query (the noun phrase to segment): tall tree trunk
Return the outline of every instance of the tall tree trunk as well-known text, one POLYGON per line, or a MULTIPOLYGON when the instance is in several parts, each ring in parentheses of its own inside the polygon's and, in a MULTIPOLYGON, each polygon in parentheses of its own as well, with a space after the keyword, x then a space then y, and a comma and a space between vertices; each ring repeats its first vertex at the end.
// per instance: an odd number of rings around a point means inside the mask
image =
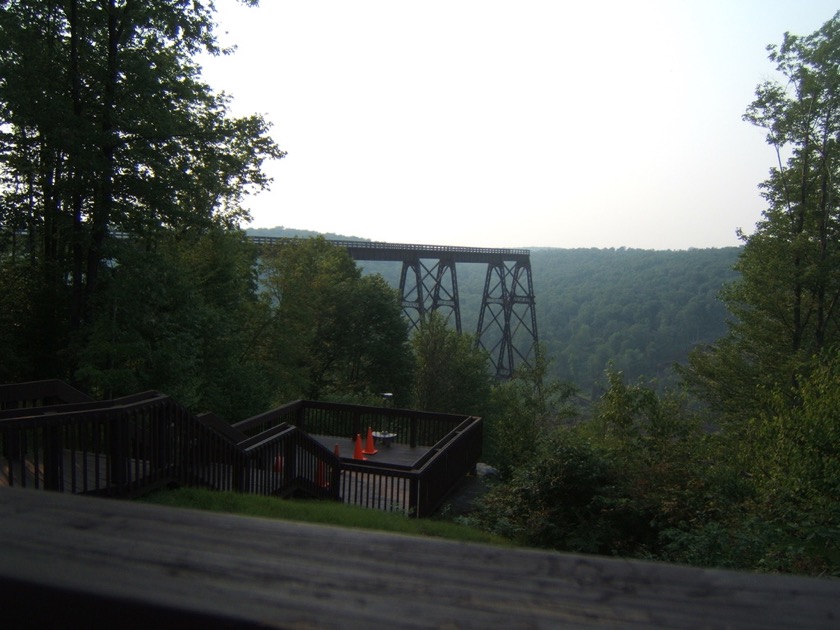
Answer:
POLYGON ((809 136, 806 131, 806 136, 803 149, 803 162, 801 172, 799 195, 799 202, 795 210, 792 241, 794 253, 793 268, 794 266, 793 282, 792 329, 792 352, 797 353, 801 348, 804 334, 802 313, 803 307, 803 261, 800 249, 801 245, 799 236, 803 234, 805 227, 808 190, 809 153, 810 147, 809 136))
POLYGON ((816 289, 817 313, 815 331, 815 351, 820 352, 825 344, 828 324, 830 320, 832 309, 828 303, 828 287, 831 277, 829 254, 829 230, 831 206, 830 200, 831 194, 831 158, 830 154, 832 141, 831 125, 835 108, 830 104, 823 123, 823 134, 821 150, 820 173, 820 195, 818 205, 818 217, 819 223, 818 232, 819 246, 817 267, 818 271, 818 285, 816 289))
POLYGON ((106 74, 103 89, 103 105, 101 125, 102 140, 100 146, 101 169, 97 173, 97 193, 95 197, 91 227, 91 240, 88 252, 85 296, 84 319, 90 319, 90 300, 97 287, 100 269, 104 258, 104 244, 107 236, 114 203, 113 183, 115 172, 115 157, 117 142, 114 118, 117 96, 117 87, 119 79, 119 51, 122 34, 122 26, 116 0, 107 0, 107 13, 106 74))
MULTIPOLYGON (((72 254, 72 291, 70 324, 73 331, 78 330, 81 324, 84 298, 83 289, 83 258, 84 260, 82 215, 83 205, 83 172, 78 162, 78 147, 76 151, 72 176, 72 223, 71 232, 72 254)), ((74 126, 77 130, 82 128, 82 113, 80 64, 79 59, 80 52, 79 45, 81 36, 78 9, 78 0, 71 0, 70 12, 70 76, 74 126)))

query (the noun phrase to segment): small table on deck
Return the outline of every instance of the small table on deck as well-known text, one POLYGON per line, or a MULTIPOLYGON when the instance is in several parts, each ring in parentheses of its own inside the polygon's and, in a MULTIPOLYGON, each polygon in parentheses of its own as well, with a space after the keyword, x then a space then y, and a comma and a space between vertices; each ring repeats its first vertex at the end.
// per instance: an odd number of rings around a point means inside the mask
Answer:
POLYGON ((372 434, 376 441, 384 446, 390 447, 394 441, 396 437, 396 433, 384 431, 374 431, 372 434))

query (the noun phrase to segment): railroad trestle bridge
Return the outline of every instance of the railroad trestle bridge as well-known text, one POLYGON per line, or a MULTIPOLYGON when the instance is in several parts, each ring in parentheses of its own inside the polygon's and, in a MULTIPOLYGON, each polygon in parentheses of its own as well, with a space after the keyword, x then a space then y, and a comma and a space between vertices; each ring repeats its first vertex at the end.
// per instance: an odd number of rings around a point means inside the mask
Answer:
MULTIPOLYGON (((344 247, 355 261, 379 261, 401 263, 399 289, 403 311, 412 327, 416 328, 426 313, 438 311, 454 324, 459 333, 463 332, 456 264, 486 264, 485 280, 475 337, 476 344, 488 352, 497 378, 508 379, 519 365, 532 366, 538 350, 538 336, 534 292, 529 250, 404 244, 364 241, 330 240, 335 246, 344 247)), ((249 236, 250 240, 259 246, 274 246, 295 241, 284 237, 249 236)))

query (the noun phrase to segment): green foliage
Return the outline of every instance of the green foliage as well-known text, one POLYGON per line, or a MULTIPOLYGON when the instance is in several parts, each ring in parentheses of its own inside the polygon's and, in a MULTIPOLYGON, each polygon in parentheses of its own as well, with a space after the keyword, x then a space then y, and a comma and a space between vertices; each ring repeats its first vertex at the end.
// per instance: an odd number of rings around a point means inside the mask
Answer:
POLYGON ((579 552, 598 553, 608 552, 610 534, 603 508, 613 482, 611 468, 608 461, 588 442, 578 437, 574 431, 563 430, 538 443, 538 453, 515 471, 510 481, 495 487, 483 500, 473 518, 475 523, 497 534, 527 545, 579 552))
POLYGON ((475 347, 472 336, 461 334, 448 327, 442 316, 435 311, 422 318, 410 341, 415 359, 415 374, 413 390, 414 406, 422 410, 483 416, 490 396, 491 379, 489 359, 485 351, 475 347))
POLYGON ((347 252, 322 238, 294 240, 263 253, 262 283, 267 296, 270 315, 261 331, 260 351, 273 376, 276 389, 273 397, 278 403, 297 398, 344 400, 381 400, 381 392, 393 392, 398 405, 409 400, 412 365, 407 326, 402 317, 397 294, 380 277, 362 275, 347 252))
POLYGON ((245 193, 269 185, 261 169, 263 161, 284 156, 268 134, 268 125, 260 116, 229 117, 227 96, 215 93, 202 80, 192 56, 203 50, 217 55, 213 2, 174 3, 157 0, 138 3, 77 1, 66 3, 9 1, 0 11, 0 257, 25 266, 32 283, 27 289, 32 318, 43 334, 19 369, 31 366, 35 373, 19 375, 26 378, 66 377, 83 368, 68 349, 81 347, 88 336, 99 337, 114 304, 101 285, 108 280, 117 232, 155 250, 158 239, 189 238, 218 226, 232 227, 248 215, 241 203, 245 193))
POLYGON ((403 318, 397 294, 378 276, 361 277, 356 275, 352 283, 340 283, 327 296, 336 307, 331 313, 332 320, 320 326, 322 338, 316 346, 313 358, 316 362, 315 383, 319 395, 354 394, 371 394, 377 397, 384 392, 395 393, 395 402, 407 401, 413 364, 408 343, 407 323, 403 318))
MULTIPOLYGON (((0 382, 13 382, 17 380, 33 380, 38 372, 37 366, 44 357, 43 345, 54 345, 37 343, 42 338, 38 329, 41 302, 39 298, 43 296, 43 290, 37 277, 30 277, 28 273, 29 269, 27 265, 17 260, 0 258, 0 382)), ((45 336, 56 334, 58 330, 43 331, 45 336)))
POLYGON ((698 422, 688 420, 689 416, 682 398, 672 393, 661 396, 651 387, 642 382, 627 386, 622 373, 608 369, 607 378, 609 386, 599 402, 597 417, 603 428, 604 437, 615 439, 623 448, 640 449, 648 454, 653 461, 674 456, 674 448, 685 442, 685 438, 691 435, 698 436, 700 428, 698 422))
MULTIPOLYGON (((601 395, 603 372, 611 363, 633 380, 642 377, 656 380, 660 389, 678 384, 671 367, 686 360, 694 345, 711 343, 726 333, 727 310, 718 297, 724 285, 738 276, 734 269, 741 248, 730 247, 718 249, 696 249, 685 251, 657 251, 630 249, 575 249, 539 248, 530 250, 541 350, 551 360, 545 376, 557 381, 574 384, 583 396, 594 401, 601 395)), ((486 265, 458 263, 457 270, 462 324, 465 331, 476 331, 486 276, 486 265)), ((380 273, 393 287, 399 287, 400 264, 367 261, 362 264, 366 273, 380 273)))
POLYGON ((515 470, 511 480, 494 488, 483 500, 474 518, 476 523, 524 544, 573 552, 648 558, 656 552, 659 528, 657 509, 668 509, 659 505, 647 493, 646 480, 635 469, 627 470, 619 453, 613 452, 579 430, 565 428, 557 431, 541 443, 534 458, 515 470))
POLYGON ((165 392, 193 409, 211 410, 223 418, 238 420, 264 410, 269 403, 259 358, 246 351, 265 310, 255 297, 255 252, 240 234, 219 229, 211 231, 199 238, 161 241, 153 252, 130 242, 117 243, 111 259, 112 267, 104 279, 96 311, 98 316, 88 327, 78 350, 79 363, 75 379, 94 396, 113 397, 153 389, 165 392))
POLYGON ((711 567, 840 575, 840 493, 840 451, 837 446, 840 429, 840 389, 840 355, 835 354, 799 381, 798 404, 790 406, 787 392, 766 393, 768 411, 749 423, 710 433, 679 396, 659 394, 643 383, 628 385, 616 371, 607 374, 609 385, 592 419, 574 427, 562 427, 538 439, 532 456, 514 469, 510 478, 493 489, 470 521, 525 544, 564 550, 656 559, 711 567))
POLYGON ((610 453, 622 476, 621 497, 626 506, 632 506, 635 513, 645 515, 651 529, 651 537, 643 547, 625 547, 631 555, 709 566, 736 568, 755 568, 760 557, 755 553, 763 543, 755 523, 744 519, 743 509, 754 498, 754 485, 744 475, 737 459, 731 452, 733 443, 728 436, 710 432, 704 425, 702 417, 690 409, 684 396, 670 391, 660 395, 643 382, 627 385, 619 372, 609 371, 607 377, 610 386, 599 402, 596 417, 581 429, 591 435, 610 453), (750 527, 756 530, 755 537, 750 537, 750 527))
POLYGON ((765 404, 757 415, 743 422, 726 424, 726 430, 715 437, 717 443, 715 467, 705 473, 711 492, 709 506, 717 508, 701 521, 682 522, 662 533, 666 544, 661 557, 667 560, 726 567, 820 575, 840 575, 840 493, 840 450, 837 446, 840 427, 839 358, 832 352, 831 357, 819 363, 808 375, 799 376, 795 396, 789 391, 764 391, 765 404))
POLYGON ((513 469, 534 456, 540 442, 548 432, 576 414, 576 410, 569 401, 577 390, 571 385, 547 379, 548 363, 542 353, 538 353, 533 367, 520 366, 511 379, 494 384, 491 394, 490 412, 484 418, 484 437, 483 460, 497 469, 503 478, 509 477, 513 469))
POLYGON ((610 364, 634 380, 638 378, 656 379, 662 387, 675 382, 671 370, 674 364, 685 361, 691 348, 700 343, 709 343, 725 333, 726 310, 717 298, 721 287, 736 276, 732 270, 739 252, 737 248, 707 250, 671 251, 651 251, 627 249, 603 250, 536 250, 531 252, 541 340, 554 362, 552 375, 559 380, 573 383, 594 400, 600 395, 600 382, 604 371, 610 364))
POLYGON ((774 538, 774 529, 763 520, 747 512, 726 520, 711 520, 696 524, 683 524, 679 527, 664 530, 660 536, 664 546, 656 558, 663 560, 698 566, 740 570, 757 570, 762 568, 762 559, 774 538))
POLYGON ((766 130, 768 143, 776 149, 779 161, 761 187, 768 206, 754 234, 748 237, 738 264, 739 280, 729 285, 722 296, 734 316, 725 338, 692 354, 685 380, 720 416, 722 452, 749 482, 736 514, 695 528, 682 526, 668 532, 671 542, 667 549, 692 561, 706 557, 727 565, 815 574, 840 574, 840 553, 837 542, 840 531, 840 451, 835 447, 839 436, 840 400, 837 395, 840 324, 837 308, 840 298, 840 208, 838 204, 840 97, 840 12, 815 33, 803 38, 786 33, 782 46, 768 48, 785 83, 769 81, 760 85, 744 119, 766 130), (726 553, 716 539, 728 540, 734 552, 726 553))
POLYGON ((749 107, 744 119, 767 131, 767 142, 776 149, 780 162, 760 188, 768 206, 753 235, 744 237, 746 244, 737 266, 741 278, 729 286, 723 297, 734 318, 725 339, 692 356, 689 382, 710 402, 725 413, 742 420, 766 411, 766 391, 785 393, 790 403, 796 402, 797 380, 811 369, 813 358, 840 341, 840 315, 837 309, 840 298, 840 208, 836 202, 840 195, 840 147, 836 133, 840 122, 840 64, 840 12, 815 33, 805 38, 787 34, 781 47, 770 46, 770 57, 786 82, 767 81, 758 87, 755 100, 749 107))
POLYGON ((743 465, 748 466, 758 489, 756 512, 775 527, 778 534, 773 545, 769 546, 763 561, 771 569, 830 573, 840 576, 840 439, 840 354, 833 352, 806 376, 799 377, 795 405, 789 403, 790 394, 786 392, 768 393, 769 409, 750 421, 744 431, 747 440, 742 443, 741 454, 743 465))
MULTIPOLYGON (((678 397, 659 395, 647 384, 626 385, 619 373, 608 373, 610 386, 599 403, 595 417, 578 425, 558 428, 538 440, 534 456, 516 467, 509 481, 501 484, 488 495, 474 518, 481 526, 528 544, 562 550, 646 558, 664 557, 683 562, 689 555, 687 535, 678 541, 679 536, 724 520, 732 507, 742 504, 748 492, 732 476, 732 469, 716 457, 720 443, 706 437, 698 418, 690 412, 678 397)), ((718 561, 708 553, 707 560, 718 561)))
POLYGON ((80 364, 76 376, 79 383, 96 397, 120 396, 148 389, 165 391, 189 407, 197 402, 198 379, 196 375, 201 331, 196 307, 198 288, 189 281, 189 271, 174 248, 163 247, 154 253, 129 246, 115 258, 116 264, 108 280, 109 286, 99 293, 98 317, 86 329, 87 335, 79 350, 80 364))

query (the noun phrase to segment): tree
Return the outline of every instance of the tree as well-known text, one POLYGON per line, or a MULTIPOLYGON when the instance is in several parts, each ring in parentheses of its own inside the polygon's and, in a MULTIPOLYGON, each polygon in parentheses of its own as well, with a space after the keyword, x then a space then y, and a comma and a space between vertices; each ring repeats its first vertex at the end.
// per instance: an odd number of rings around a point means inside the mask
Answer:
POLYGON ((269 403, 269 389, 260 357, 248 351, 248 344, 266 313, 256 294, 255 251, 243 234, 219 228, 199 237, 159 239, 153 252, 133 240, 115 242, 110 266, 103 274, 95 305, 96 317, 75 340, 78 366, 73 379, 86 391, 98 397, 109 398, 151 389, 165 392, 195 411, 211 411, 232 422, 266 410, 269 403))
POLYGON ((576 388, 569 384, 547 379, 549 365, 541 348, 532 366, 521 365, 509 380, 496 383, 491 390, 490 410, 484 419, 484 437, 483 460, 497 469, 502 478, 507 478, 515 469, 534 456, 541 441, 564 420, 575 416, 577 411, 570 402, 571 397, 577 392, 576 388))
POLYGON ((471 336, 461 334, 447 326, 443 317, 434 311, 422 318, 411 339, 411 345, 415 360, 414 401, 418 409, 438 412, 483 415, 490 399, 492 381, 489 358, 486 352, 476 347, 471 336))
POLYGON ((76 333, 95 319, 94 305, 116 233, 145 241, 151 249, 161 233, 208 230, 213 225, 231 226, 247 215, 240 202, 248 189, 269 184, 260 167, 264 160, 284 155, 268 135, 268 124, 260 117, 230 118, 227 109, 228 99, 202 82, 193 55, 201 50, 221 55, 214 36, 213 2, 174 3, 163 0, 71 0, 65 3, 13 0, 0 5, 0 232, 4 233, 4 256, 24 259, 30 268, 33 315, 44 335, 33 350, 40 358, 42 376, 68 376, 73 368, 65 350, 76 333))
POLYGON ((789 405, 790 394, 782 389, 766 392, 767 409, 747 424, 738 451, 741 467, 749 469, 758 492, 754 509, 759 518, 769 525, 774 535, 765 546, 761 564, 768 569, 840 576, 840 499, 837 492, 840 480, 840 391, 837 387, 840 377, 840 354, 834 351, 824 353, 823 359, 812 368, 808 376, 800 379, 796 396, 798 405, 789 405))
MULTIPOLYGON (((609 371, 609 387, 597 405, 592 419, 543 431, 538 435, 530 457, 521 459, 510 476, 492 490, 481 503, 474 518, 479 525, 530 544, 568 551, 651 558, 667 552, 670 560, 681 561, 688 555, 686 547, 696 548, 708 540, 705 525, 727 515, 742 496, 727 484, 729 468, 722 470, 707 443, 698 418, 688 410, 681 399, 671 394, 660 396, 647 383, 626 385, 620 372, 609 371)), ((708 552, 700 561, 713 564, 731 558, 708 552)))
POLYGON ((262 341, 258 342, 266 364, 272 368, 277 403, 303 397, 317 399, 330 398, 380 400, 383 392, 394 392, 396 404, 407 404, 412 366, 408 338, 407 324, 402 315, 397 293, 378 276, 363 277, 346 250, 319 237, 310 239, 295 239, 263 252, 263 284, 272 314, 261 329, 262 341))
POLYGON ((481 500, 467 522, 526 545, 572 552, 609 554, 614 551, 618 537, 614 531, 611 514, 603 507, 611 501, 618 476, 607 458, 573 430, 562 429, 553 433, 538 443, 536 454, 517 468, 510 479, 493 487, 481 500))
POLYGON ((403 317, 398 293, 379 275, 355 276, 352 282, 339 283, 328 291, 327 299, 335 308, 329 312, 332 319, 319 326, 320 338, 313 349, 314 371, 314 391, 324 395, 345 397, 349 395, 357 397, 371 396, 379 403, 382 393, 392 393, 394 404, 405 405, 409 400, 413 362, 408 340, 408 323, 403 317))
POLYGON ((769 81, 760 85, 744 119, 766 130, 768 143, 777 150, 778 163, 760 189, 768 205, 753 235, 742 235, 745 245, 736 268, 742 276, 725 290, 723 297, 734 318, 724 339, 692 356, 687 377, 709 402, 737 417, 746 417, 765 406, 764 391, 787 391, 795 403, 800 379, 806 377, 817 356, 840 340, 838 312, 840 296, 840 126, 840 12, 813 34, 803 38, 786 33, 782 46, 768 48, 784 83, 769 81))

